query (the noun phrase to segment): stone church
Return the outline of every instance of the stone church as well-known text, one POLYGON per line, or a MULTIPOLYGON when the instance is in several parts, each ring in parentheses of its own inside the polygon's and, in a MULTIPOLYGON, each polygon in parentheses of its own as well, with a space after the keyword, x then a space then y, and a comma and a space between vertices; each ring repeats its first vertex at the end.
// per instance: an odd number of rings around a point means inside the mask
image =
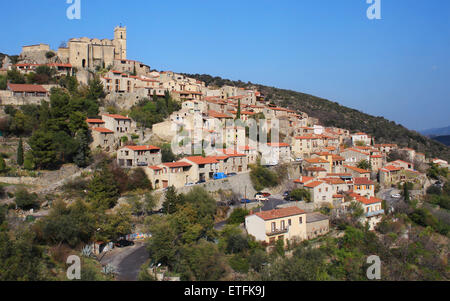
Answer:
MULTIPOLYGON (((70 64, 79 70, 96 68, 98 66, 103 67, 114 66, 116 60, 126 60, 127 54, 127 32, 126 27, 117 26, 114 30, 114 39, 92 39, 84 37, 82 38, 74 38, 68 41, 67 46, 58 48, 57 57, 53 58, 59 63, 66 64, 70 64)), ((49 45, 43 44, 38 45, 24 46, 22 49, 21 58, 27 62, 40 64, 47 63, 46 53, 51 52, 49 45)))
POLYGON ((104 39, 74 38, 69 41, 67 47, 63 47, 59 48, 57 54, 62 63, 69 63, 74 67, 80 69, 87 69, 94 68, 97 66, 103 67, 114 66, 114 60, 126 60, 127 54, 127 34, 126 27, 116 27, 114 31, 114 40, 104 39))

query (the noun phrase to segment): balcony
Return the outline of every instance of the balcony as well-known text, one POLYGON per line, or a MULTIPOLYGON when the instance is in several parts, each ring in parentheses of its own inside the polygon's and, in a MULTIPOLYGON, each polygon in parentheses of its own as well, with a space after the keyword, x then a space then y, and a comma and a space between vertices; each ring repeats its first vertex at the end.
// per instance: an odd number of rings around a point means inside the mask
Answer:
POLYGON ((277 235, 284 234, 288 233, 289 229, 287 228, 283 229, 276 229, 270 232, 266 233, 267 236, 273 236, 277 235))
POLYGON ((374 211, 365 213, 366 217, 371 217, 385 214, 384 210, 377 210, 379 211, 374 211))

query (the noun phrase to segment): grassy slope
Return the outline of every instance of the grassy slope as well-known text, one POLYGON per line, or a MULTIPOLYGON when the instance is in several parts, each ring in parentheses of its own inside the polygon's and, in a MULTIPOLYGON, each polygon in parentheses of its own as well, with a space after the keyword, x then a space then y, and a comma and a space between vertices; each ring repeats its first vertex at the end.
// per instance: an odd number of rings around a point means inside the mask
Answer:
POLYGON ((281 106, 300 111, 305 112, 311 116, 318 118, 323 125, 328 126, 333 126, 348 129, 352 131, 362 131, 374 136, 377 143, 395 143, 402 147, 409 147, 426 154, 429 157, 438 157, 446 160, 450 160, 450 148, 438 142, 424 136, 415 131, 409 130, 401 125, 397 124, 382 117, 377 117, 366 114, 354 109, 339 105, 338 103, 303 93, 238 81, 227 80, 207 75, 190 74, 185 75, 204 81, 208 85, 219 86, 228 85, 232 85, 240 87, 255 87, 271 100, 281 106))

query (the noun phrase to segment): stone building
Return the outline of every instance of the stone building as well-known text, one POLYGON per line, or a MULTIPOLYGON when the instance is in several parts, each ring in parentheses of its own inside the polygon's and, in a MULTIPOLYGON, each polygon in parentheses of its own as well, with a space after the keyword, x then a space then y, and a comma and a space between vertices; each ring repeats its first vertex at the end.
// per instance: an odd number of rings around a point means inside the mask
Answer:
POLYGON ((74 67, 79 69, 94 68, 97 66, 103 67, 114 66, 115 60, 126 60, 127 54, 127 34, 126 27, 116 27, 114 31, 114 40, 106 39, 92 39, 84 37, 82 38, 74 38, 68 41, 67 47, 59 47, 57 54, 62 63, 69 63, 74 67))

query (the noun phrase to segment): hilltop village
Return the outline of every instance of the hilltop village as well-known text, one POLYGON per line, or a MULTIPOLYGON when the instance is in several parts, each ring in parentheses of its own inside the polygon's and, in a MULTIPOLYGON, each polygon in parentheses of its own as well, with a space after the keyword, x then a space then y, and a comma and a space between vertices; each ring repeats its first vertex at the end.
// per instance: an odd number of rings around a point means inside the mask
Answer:
MULTIPOLYGON (((386 216, 397 211, 397 202, 423 199, 431 188, 445 185, 440 177, 449 167, 448 162, 435 158, 426 158, 424 154, 392 144, 378 144, 376 138, 362 132, 351 132, 345 129, 326 127, 318 120, 305 113, 276 105, 255 88, 241 88, 230 86, 213 87, 193 78, 175 72, 154 70, 147 64, 127 58, 127 28, 118 26, 114 31, 114 39, 73 38, 53 52, 47 44, 24 46, 21 55, 15 58, 5 57, 0 70, 0 76, 6 79, 0 94, 1 118, 10 125, 14 123, 20 108, 44 103, 57 104, 56 95, 72 91, 71 85, 90 92, 96 84, 98 110, 69 117, 74 140, 78 139, 78 130, 85 127, 89 148, 83 151, 94 156, 104 156, 126 174, 139 169, 141 179, 145 176, 147 188, 159 197, 151 210, 167 213, 167 194, 186 193, 201 187, 222 207, 228 210, 222 220, 245 208, 245 212, 240 220, 242 231, 268 246, 273 246, 280 240, 285 246, 295 241, 310 240, 333 232, 336 226, 334 220, 354 216, 355 210, 362 210, 356 220, 374 232, 386 216), (82 119, 73 130, 71 121, 82 119), (437 177, 430 177, 430 169, 438 173, 437 177), (276 180, 266 180, 274 175, 276 180)), ((10 127, 8 132, 1 126, 2 152, 9 150, 13 155, 5 156, 0 181, 7 188, 2 203, 9 204, 14 203, 14 190, 17 185, 26 185, 31 192, 54 194, 78 176, 97 173, 93 165, 86 164, 70 167, 77 159, 55 168, 48 168, 54 160, 43 163, 39 160, 47 149, 32 138, 14 134, 10 127), (24 167, 23 158, 16 154, 19 143, 29 167, 24 167), (43 177, 58 173, 55 179, 47 183, 43 177)), ((24 219, 43 212, 44 218, 50 209, 49 201, 41 200, 41 207, 16 209, 24 219)), ((105 243, 94 241, 94 249, 105 243)), ((126 234, 138 231, 131 227, 126 234)))

